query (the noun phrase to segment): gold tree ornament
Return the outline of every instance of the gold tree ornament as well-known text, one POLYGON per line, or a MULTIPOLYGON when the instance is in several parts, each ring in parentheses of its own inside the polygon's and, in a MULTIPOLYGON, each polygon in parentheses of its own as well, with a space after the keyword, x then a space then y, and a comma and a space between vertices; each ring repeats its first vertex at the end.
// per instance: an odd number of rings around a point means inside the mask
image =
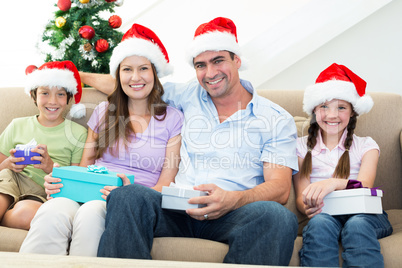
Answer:
POLYGON ((93 46, 89 43, 85 43, 87 44, 84 44, 84 50, 88 52, 92 50, 93 46))
POLYGON ((79 0, 80 3, 85 4, 89 3, 91 1, 89 0, 79 0))
POLYGON ((58 28, 62 28, 66 23, 66 19, 63 17, 58 17, 57 19, 56 17, 55 24, 58 28))

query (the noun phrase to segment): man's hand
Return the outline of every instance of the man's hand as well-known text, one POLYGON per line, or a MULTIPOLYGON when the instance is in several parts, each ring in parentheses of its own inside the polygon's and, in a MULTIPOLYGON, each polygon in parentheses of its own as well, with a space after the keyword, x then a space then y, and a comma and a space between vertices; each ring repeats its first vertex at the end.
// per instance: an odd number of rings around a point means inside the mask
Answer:
POLYGON ((205 220, 204 215, 208 215, 208 220, 217 219, 223 216, 229 212, 236 209, 237 202, 239 199, 239 192, 235 191, 226 191, 220 188, 214 184, 202 184, 204 185, 195 186, 194 190, 204 191, 209 194, 205 196, 191 198, 188 202, 191 204, 206 204, 207 206, 202 208, 190 209, 186 210, 186 213, 195 219, 200 220, 205 220))
POLYGON ((35 168, 42 169, 45 173, 50 174, 53 168, 53 164, 54 164, 48 153, 47 146, 48 145, 40 144, 38 146, 30 151, 38 153, 41 155, 39 156, 34 156, 30 159, 34 160, 38 160, 42 163, 33 165, 34 167, 35 168))

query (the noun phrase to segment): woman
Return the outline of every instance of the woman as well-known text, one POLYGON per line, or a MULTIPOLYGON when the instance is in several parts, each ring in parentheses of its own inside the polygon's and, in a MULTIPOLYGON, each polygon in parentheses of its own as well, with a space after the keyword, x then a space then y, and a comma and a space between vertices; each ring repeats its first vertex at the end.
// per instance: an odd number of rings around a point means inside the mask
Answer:
MULTIPOLYGON (((108 101, 100 103, 95 109, 88 123, 88 135, 80 166, 96 165, 105 167, 112 171, 135 175, 135 183, 150 187, 158 191, 173 182, 178 169, 180 144, 181 140, 180 135, 183 117, 180 111, 166 105, 162 100, 163 88, 158 78, 171 72, 168 55, 161 41, 151 30, 135 23, 130 30, 123 36, 122 41, 114 50, 110 62, 110 73, 116 77, 115 91, 108 97, 108 101)), ((73 255, 96 256, 99 241, 104 229, 106 209, 106 202, 94 200, 81 205, 76 202, 66 198, 56 198, 50 200, 43 205, 34 218, 29 232, 21 247, 20 252, 55 254, 62 255, 73 255)), ((47 195, 59 192, 60 184, 51 184, 60 180, 47 175, 45 185, 47 195)), ((104 200, 115 187, 107 186, 101 190, 104 200)), ((125 186, 130 183, 127 177, 123 174, 119 174, 125 186)))

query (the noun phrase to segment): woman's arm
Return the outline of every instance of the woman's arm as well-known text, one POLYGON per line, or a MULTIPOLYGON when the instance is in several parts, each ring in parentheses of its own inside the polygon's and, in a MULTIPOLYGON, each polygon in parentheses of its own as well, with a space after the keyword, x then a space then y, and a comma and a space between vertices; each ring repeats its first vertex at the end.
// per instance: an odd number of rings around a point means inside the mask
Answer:
POLYGON ((98 136, 98 134, 94 132, 91 128, 88 128, 88 133, 80 164, 80 166, 85 167, 89 165, 93 165, 95 163, 96 147, 96 140, 98 136))
POLYGON ((178 171, 180 160, 181 135, 177 135, 169 140, 167 144, 165 158, 162 170, 158 181, 155 186, 151 187, 153 189, 157 191, 161 192, 163 186, 169 186, 170 183, 173 182, 176 175, 178 171))
POLYGON ((88 73, 79 71, 81 72, 79 72, 82 83, 89 85, 102 92, 108 95, 109 95, 114 91, 115 85, 115 80, 111 75, 107 74, 88 73))

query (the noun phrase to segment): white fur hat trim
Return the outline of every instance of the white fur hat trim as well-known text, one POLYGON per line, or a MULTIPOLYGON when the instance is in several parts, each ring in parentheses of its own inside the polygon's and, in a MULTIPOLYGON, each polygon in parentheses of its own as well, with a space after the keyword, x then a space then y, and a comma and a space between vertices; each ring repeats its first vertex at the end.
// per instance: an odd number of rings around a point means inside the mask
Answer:
POLYGON ((359 115, 369 112, 373 106, 373 101, 371 97, 367 94, 360 97, 357 92, 355 86, 352 82, 343 81, 339 80, 331 80, 321 83, 317 83, 306 88, 304 95, 303 106, 303 110, 309 115, 311 115, 315 107, 320 104, 333 99, 338 99, 346 101, 352 104, 354 111, 359 115))
POLYGON ((159 78, 170 74, 173 72, 173 68, 171 64, 167 62, 166 58, 160 49, 158 45, 146 40, 139 38, 131 38, 123 41, 117 46, 114 48, 113 53, 110 59, 110 74, 115 77, 117 69, 122 61, 127 57, 135 55, 140 56, 146 57, 155 67, 159 78))

